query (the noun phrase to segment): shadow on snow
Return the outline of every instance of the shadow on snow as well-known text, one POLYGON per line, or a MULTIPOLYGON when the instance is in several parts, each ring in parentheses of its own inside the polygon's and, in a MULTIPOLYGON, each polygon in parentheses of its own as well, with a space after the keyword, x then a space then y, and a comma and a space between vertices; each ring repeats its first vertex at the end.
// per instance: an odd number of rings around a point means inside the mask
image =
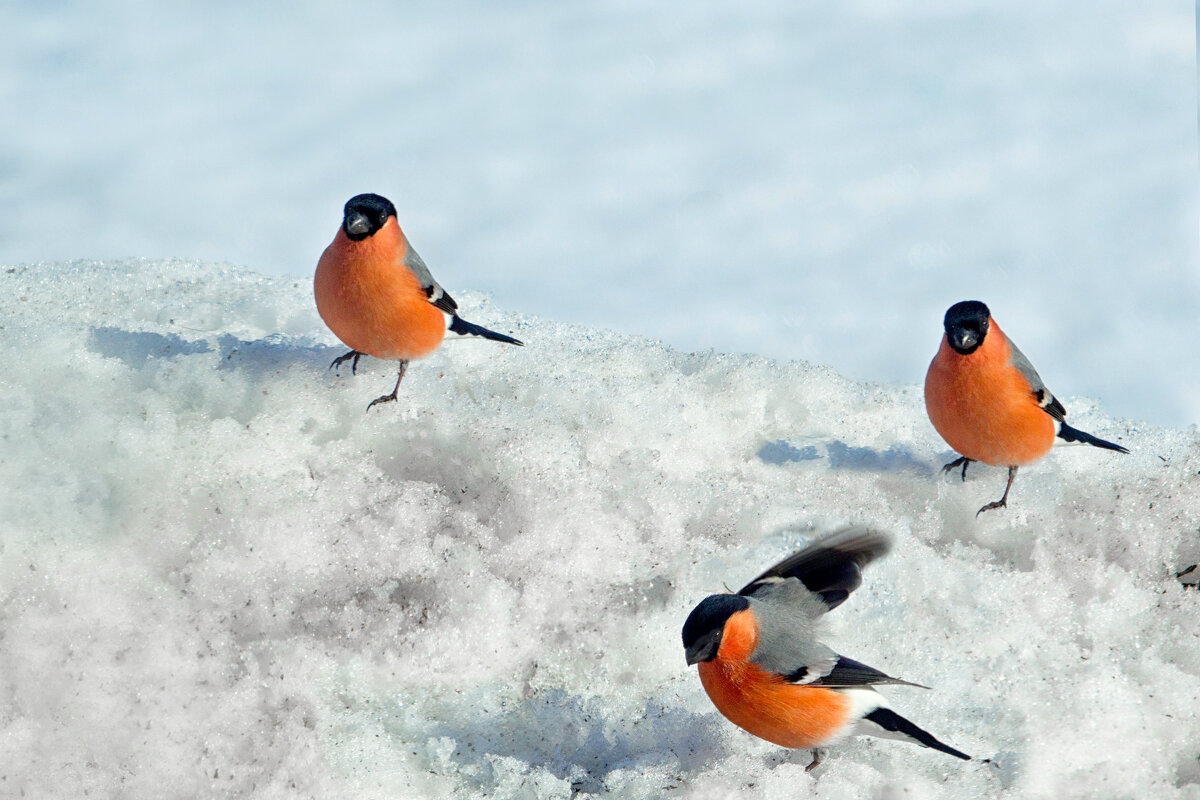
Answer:
POLYGON ((909 447, 894 445, 882 451, 873 448, 852 446, 838 440, 832 440, 799 446, 794 445, 784 440, 777 440, 762 445, 755 455, 764 463, 779 466, 789 463, 826 460, 832 469, 842 470, 876 472, 898 472, 905 471, 931 475, 931 464, 915 457, 909 447))
POLYGON ((425 735, 452 739, 456 746, 449 757, 463 768, 483 789, 499 782, 491 758, 504 756, 570 781, 575 792, 599 793, 605 790, 605 777, 614 770, 664 768, 671 774, 663 780, 674 783, 703 770, 721 757, 722 741, 715 715, 697 715, 648 698, 640 715, 631 720, 614 717, 600 698, 583 698, 555 688, 540 693, 496 714, 474 716, 469 723, 445 720, 430 727, 425 735))
POLYGON ((133 369, 142 369, 152 359, 170 359, 176 357, 217 352, 219 356, 217 369, 245 368, 260 371, 286 368, 296 364, 328 366, 336 356, 346 352, 345 348, 316 344, 308 337, 291 337, 278 334, 251 341, 241 340, 230 334, 223 334, 213 339, 186 339, 174 333, 166 334, 144 331, 132 331, 111 327, 97 327, 90 330, 89 349, 103 356, 119 359, 133 369))

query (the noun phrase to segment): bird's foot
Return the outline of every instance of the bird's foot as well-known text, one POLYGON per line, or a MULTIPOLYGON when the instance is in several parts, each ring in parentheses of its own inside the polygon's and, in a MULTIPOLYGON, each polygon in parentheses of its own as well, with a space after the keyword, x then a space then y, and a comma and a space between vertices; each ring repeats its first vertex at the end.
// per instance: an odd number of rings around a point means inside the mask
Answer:
POLYGON ((823 752, 819 749, 815 748, 812 750, 813 756, 812 762, 805 767, 805 773, 811 772, 820 764, 823 758, 823 752))
POLYGON ((1005 491, 1001 498, 997 501, 985 505, 977 511, 976 518, 985 511, 999 508, 1007 508, 1007 498, 1018 470, 1018 466, 1010 466, 1005 491))
POLYGON ((961 465, 962 469, 961 474, 961 480, 965 482, 965 476, 968 465, 973 462, 972 460, 964 456, 944 465, 941 471, 943 473, 949 472, 961 465))
POLYGON ((391 402, 397 400, 398 389, 403 378, 406 372, 408 361, 400 361, 398 375, 396 383, 392 393, 375 399, 367 406, 367 412, 376 404, 391 402))
POLYGON ((976 517, 983 513, 983 512, 999 508, 1007 508, 1006 498, 1002 498, 1001 500, 989 503, 981 507, 977 512, 976 517))
POLYGON ((367 411, 377 404, 392 402, 397 400, 397 392, 395 389, 391 394, 380 396, 367 405, 367 411))
POLYGON ((353 350, 335 359, 330 365, 329 369, 335 369, 348 360, 353 359, 352 364, 352 375, 356 374, 357 363, 362 355, 361 352, 353 350))

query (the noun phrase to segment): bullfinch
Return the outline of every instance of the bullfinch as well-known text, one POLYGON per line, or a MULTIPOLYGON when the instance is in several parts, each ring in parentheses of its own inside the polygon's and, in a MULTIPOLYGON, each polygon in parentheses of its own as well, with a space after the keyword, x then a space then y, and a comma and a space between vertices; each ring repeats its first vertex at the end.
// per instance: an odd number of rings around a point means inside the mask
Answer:
POLYGON ((971 757, 941 742, 894 711, 873 686, 883 684, 917 686, 840 655, 816 639, 819 618, 842 603, 861 584, 861 569, 890 550, 890 536, 856 526, 823 536, 764 572, 736 593, 711 594, 693 609, 683 626, 682 637, 688 665, 697 664, 700 680, 711 701, 722 715, 751 734, 783 747, 813 749, 809 772, 821 762, 823 748, 853 735, 871 735, 916 743, 968 761, 971 757))
POLYGON ((1047 388, 1031 363, 991 318, 989 308, 980 301, 963 301, 951 306, 944 316, 944 336, 926 375, 924 391, 927 414, 941 437, 962 456, 943 466, 943 473, 961 466, 964 481, 967 467, 973 460, 1010 469, 1003 497, 980 508, 977 513, 1005 506, 1018 467, 1045 456, 1057 438, 1128 454, 1127 448, 1098 438, 1065 423, 1066 410, 1047 388))
POLYGON ((399 361, 399 373, 393 393, 374 399, 367 407, 395 400, 409 361, 429 355, 440 345, 447 330, 458 335, 479 337, 521 346, 523 342, 463 320, 457 315, 457 303, 436 281, 397 223, 395 206, 378 194, 360 194, 346 202, 341 227, 319 260, 314 279, 314 293, 318 312, 328 327, 352 351, 334 360, 331 369, 352 358, 352 374, 362 354, 399 361))

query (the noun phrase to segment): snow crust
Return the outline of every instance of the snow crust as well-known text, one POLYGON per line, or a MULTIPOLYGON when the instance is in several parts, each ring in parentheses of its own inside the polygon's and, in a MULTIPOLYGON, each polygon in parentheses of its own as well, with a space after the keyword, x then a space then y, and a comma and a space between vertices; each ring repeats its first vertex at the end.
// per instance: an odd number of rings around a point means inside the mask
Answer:
POLYGON ((926 420, 917 380, 898 386, 853 382, 817 365, 711 352, 684 353, 647 339, 506 313, 480 294, 456 292, 467 318, 518 335, 526 348, 457 340, 409 369, 398 403, 364 413, 366 402, 391 388, 394 365, 365 359, 356 378, 325 371, 341 349, 316 317, 309 283, 183 260, 47 263, 0 269, 0 486, 0 796, 251 797, 758 798, 1200 797, 1200 596, 1173 576, 1200 558, 1198 431, 1142 426, 1108 416, 1090 400, 1064 397, 1073 424, 1131 448, 1130 456, 1066 446, 1019 473, 1007 511, 973 514, 1003 489, 1004 470, 973 467, 965 484, 937 472, 951 456, 926 420), (828 620, 828 642, 842 653, 933 689, 886 688, 897 711, 990 766, 891 741, 855 739, 835 749, 814 775, 802 771, 809 758, 757 740, 718 717, 684 658, 678 632, 688 611, 708 593, 739 585, 812 534, 852 520, 893 531, 898 546, 828 620))

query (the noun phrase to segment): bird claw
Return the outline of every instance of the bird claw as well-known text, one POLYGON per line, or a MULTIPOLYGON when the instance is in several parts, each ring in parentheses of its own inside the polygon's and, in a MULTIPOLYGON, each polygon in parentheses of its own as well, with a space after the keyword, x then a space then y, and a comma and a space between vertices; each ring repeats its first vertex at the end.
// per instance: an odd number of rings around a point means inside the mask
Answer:
POLYGON ((358 362, 362 354, 361 352, 353 350, 335 359, 330 365, 329 369, 334 369, 338 367, 344 362, 353 358, 352 365, 352 375, 355 375, 358 362))
POLYGON ((812 750, 813 756, 812 762, 805 767, 805 772, 808 773, 813 771, 822 761, 823 754, 820 749, 815 748, 812 750))
POLYGON ((1001 498, 997 501, 985 505, 977 511, 976 518, 985 511, 999 508, 1007 508, 1007 497, 1010 491, 1018 469, 1018 466, 1010 466, 1005 491, 1001 498))
POLYGON ((985 511, 987 511, 999 508, 1007 508, 1006 498, 1002 498, 1001 500, 989 503, 983 506, 977 511, 976 516, 977 517, 985 511))
POLYGON ((964 483, 967 467, 973 461, 965 456, 962 456, 943 466, 941 472, 944 474, 961 465, 962 469, 961 474, 961 479, 964 483))
POLYGON ((394 390, 391 394, 379 397, 369 403, 366 410, 368 411, 377 404, 392 402, 397 400, 397 391, 394 390))
POLYGON ((396 383, 392 393, 375 399, 369 404, 366 410, 368 411, 377 404, 391 402, 396 400, 400 384, 406 372, 408 361, 403 360, 399 362, 399 369, 396 383))

